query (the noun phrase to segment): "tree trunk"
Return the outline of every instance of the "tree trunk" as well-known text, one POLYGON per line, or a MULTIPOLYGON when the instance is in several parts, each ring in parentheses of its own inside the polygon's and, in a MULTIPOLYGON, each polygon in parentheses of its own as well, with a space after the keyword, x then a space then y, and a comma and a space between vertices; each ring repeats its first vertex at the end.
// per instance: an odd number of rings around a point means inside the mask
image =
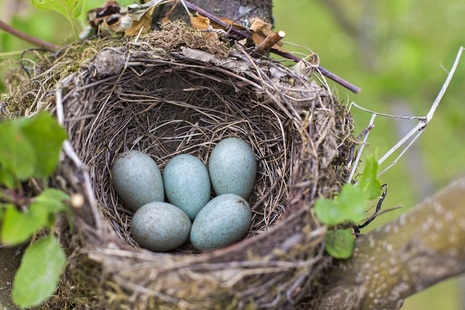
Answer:
MULTIPOLYGON (((204 10, 220 18, 226 18, 240 23, 254 17, 258 17, 263 20, 270 23, 272 22, 272 0, 191 0, 189 2, 198 6, 204 10)), ((170 15, 170 20, 180 19, 189 22, 183 5, 179 2, 174 10, 170 15)), ((160 18, 171 9, 172 5, 166 5, 166 7, 161 11, 160 18)))

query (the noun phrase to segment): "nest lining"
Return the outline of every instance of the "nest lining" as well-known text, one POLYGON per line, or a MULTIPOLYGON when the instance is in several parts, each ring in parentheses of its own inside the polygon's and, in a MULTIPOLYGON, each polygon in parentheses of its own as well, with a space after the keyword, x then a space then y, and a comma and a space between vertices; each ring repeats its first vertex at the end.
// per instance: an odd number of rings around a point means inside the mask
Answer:
MULTIPOLYGON (((313 216, 311 207, 317 197, 329 197, 338 192, 351 143, 352 124, 349 116, 326 88, 268 59, 254 60, 242 49, 229 49, 214 35, 173 24, 161 32, 152 33, 138 42, 120 40, 120 45, 103 47, 78 70, 46 86, 44 76, 57 75, 53 70, 47 69, 28 84, 44 83, 37 94, 43 104, 33 104, 37 110, 44 107, 58 114, 69 134, 70 144, 53 184, 72 193, 82 193, 86 202, 83 207, 75 209, 79 248, 70 244, 70 266, 86 265, 91 271, 84 274, 75 268, 68 268, 69 279, 74 279, 72 292, 62 285, 59 298, 61 302, 97 307, 151 308, 162 305, 169 307, 215 309, 227 307, 242 308, 247 306, 279 308, 296 303, 312 291, 312 284, 329 261, 323 254, 324 229, 313 216), (257 180, 249 200, 253 213, 253 221, 245 240, 226 248, 199 255, 189 244, 168 254, 154 253, 139 248, 129 233, 132 212, 124 206, 111 185, 110 167, 118 153, 131 149, 141 150, 151 155, 162 170, 168 160, 179 153, 192 154, 206 163, 213 147, 222 139, 231 136, 239 137, 250 144, 257 158, 258 168, 257 180), (63 98, 55 97, 56 89, 63 98)), ((28 114, 31 106, 19 113, 28 114)), ((16 94, 13 100, 25 100, 16 94)))

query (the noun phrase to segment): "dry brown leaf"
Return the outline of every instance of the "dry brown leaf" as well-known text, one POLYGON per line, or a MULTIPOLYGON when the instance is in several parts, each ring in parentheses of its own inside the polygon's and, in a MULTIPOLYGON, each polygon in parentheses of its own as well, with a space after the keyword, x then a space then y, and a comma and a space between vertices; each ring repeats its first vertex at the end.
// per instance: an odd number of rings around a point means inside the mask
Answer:
POLYGON ((210 19, 205 17, 198 14, 197 13, 195 17, 193 14, 189 14, 190 20, 193 28, 196 29, 201 29, 203 30, 210 29, 212 28, 210 24, 210 19))
MULTIPOLYGON (((272 24, 267 23, 262 20, 258 18, 254 18, 250 20, 251 24, 249 28, 249 29, 252 33, 252 40, 256 46, 259 46, 268 36, 272 36, 276 34, 272 31, 272 24)), ((277 50, 281 50, 280 46, 282 46, 282 42, 279 42, 272 47, 272 48, 277 50)))
POLYGON ((154 6, 143 13, 141 17, 137 16, 133 17, 133 20, 131 26, 125 31, 125 35, 129 36, 134 35, 141 33, 147 33, 151 30, 152 22, 152 14, 155 8, 154 6), (141 31, 142 27, 143 28, 142 32, 141 31))
POLYGON ((262 20, 258 18, 254 18, 251 20, 251 24, 249 28, 249 29, 263 38, 263 39, 270 35, 273 35, 274 33, 272 30, 272 25, 268 23, 267 23, 262 20))

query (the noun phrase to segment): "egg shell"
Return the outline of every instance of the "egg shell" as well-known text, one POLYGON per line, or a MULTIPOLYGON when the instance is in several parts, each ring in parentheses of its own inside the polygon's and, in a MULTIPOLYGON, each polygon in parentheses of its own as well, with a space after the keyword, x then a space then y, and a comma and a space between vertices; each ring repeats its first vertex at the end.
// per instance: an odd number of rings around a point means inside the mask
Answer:
POLYGON ((226 138, 218 143, 214 148, 211 153, 208 166, 212 185, 214 190, 217 195, 232 193, 247 199, 251 192, 255 181, 256 172, 257 168, 255 156, 250 146, 244 141, 238 138, 226 138))
POLYGON ((163 171, 163 178, 166 194, 168 201, 182 210, 188 215, 191 220, 195 218, 201 209, 207 204, 210 199, 211 189, 211 185, 208 170, 200 159, 191 155, 186 154, 182 154, 174 157, 168 162, 163 171))
POLYGON ((154 251, 169 251, 183 244, 188 240, 191 227, 191 222, 188 216, 182 210, 171 204, 163 202, 152 202, 143 206, 136 211, 133 217, 131 227, 131 234, 141 247, 154 251))
POLYGON ((164 201, 164 189, 162 177, 159 168, 152 158, 143 152, 132 150, 120 154, 116 159, 111 169, 113 185, 116 191, 121 198, 133 211, 137 211, 140 207, 150 202, 159 201, 164 201))
POLYGON ((246 234, 251 223, 252 214, 249 206, 246 200, 240 196, 233 194, 225 194, 216 197, 209 202, 199 213, 193 223, 190 234, 190 239, 193 246, 198 250, 202 251, 220 248, 230 245, 242 238, 246 234))

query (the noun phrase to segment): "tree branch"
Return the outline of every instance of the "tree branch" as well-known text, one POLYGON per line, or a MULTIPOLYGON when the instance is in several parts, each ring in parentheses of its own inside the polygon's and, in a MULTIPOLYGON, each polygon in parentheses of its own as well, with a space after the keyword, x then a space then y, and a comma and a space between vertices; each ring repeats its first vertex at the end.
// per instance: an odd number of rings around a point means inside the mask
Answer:
POLYGON ((1 29, 10 34, 22 40, 32 44, 38 47, 39 47, 50 50, 55 51, 59 49, 59 46, 53 44, 34 37, 27 34, 16 29, 15 29, 6 23, 1 20, 0 21, 0 29, 1 29))
POLYGON ((411 211, 402 215, 396 220, 380 227, 357 240, 356 250, 353 257, 346 261, 338 261, 325 277, 323 295, 315 301, 314 309, 399 309, 402 305, 405 298, 442 280, 465 272, 465 178, 453 183, 420 204, 411 211))
POLYGON ((359 28, 356 23, 350 20, 348 15, 346 11, 340 1, 330 0, 321 0, 320 3, 326 6, 330 12, 334 15, 335 22, 339 24, 342 30, 346 32, 350 36, 353 38, 357 37, 359 32, 359 28))

